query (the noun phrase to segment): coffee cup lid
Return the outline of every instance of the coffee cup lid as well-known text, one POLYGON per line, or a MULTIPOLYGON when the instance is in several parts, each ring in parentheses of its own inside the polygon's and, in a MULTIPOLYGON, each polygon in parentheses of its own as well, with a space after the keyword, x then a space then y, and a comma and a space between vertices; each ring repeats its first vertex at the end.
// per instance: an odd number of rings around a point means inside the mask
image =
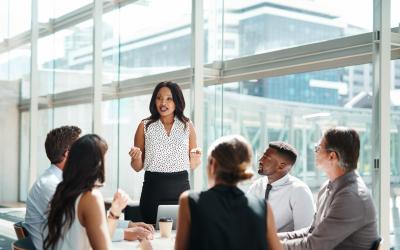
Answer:
POLYGON ((161 217, 159 220, 159 222, 171 222, 174 220, 172 218, 168 217, 161 217))

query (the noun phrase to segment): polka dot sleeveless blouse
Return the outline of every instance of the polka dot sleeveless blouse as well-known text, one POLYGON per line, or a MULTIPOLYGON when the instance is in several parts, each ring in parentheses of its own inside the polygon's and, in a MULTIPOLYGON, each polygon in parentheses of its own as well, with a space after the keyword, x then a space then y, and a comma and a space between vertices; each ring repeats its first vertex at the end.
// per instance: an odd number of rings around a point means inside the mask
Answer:
POLYGON ((188 170, 190 166, 189 159, 189 134, 190 130, 188 124, 185 129, 184 124, 175 117, 169 137, 160 119, 152 123, 146 128, 146 123, 149 121, 143 121, 144 125, 145 143, 145 155, 144 168, 146 171, 157 172, 176 172, 188 170))

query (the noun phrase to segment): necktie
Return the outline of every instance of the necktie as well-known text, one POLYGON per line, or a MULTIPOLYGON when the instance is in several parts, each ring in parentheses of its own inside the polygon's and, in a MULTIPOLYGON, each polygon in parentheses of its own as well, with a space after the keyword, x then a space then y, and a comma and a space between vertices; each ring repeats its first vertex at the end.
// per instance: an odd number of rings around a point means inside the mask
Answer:
POLYGON ((272 190, 272 185, 271 184, 267 184, 267 187, 265 193, 265 200, 268 200, 269 195, 271 188, 272 190))

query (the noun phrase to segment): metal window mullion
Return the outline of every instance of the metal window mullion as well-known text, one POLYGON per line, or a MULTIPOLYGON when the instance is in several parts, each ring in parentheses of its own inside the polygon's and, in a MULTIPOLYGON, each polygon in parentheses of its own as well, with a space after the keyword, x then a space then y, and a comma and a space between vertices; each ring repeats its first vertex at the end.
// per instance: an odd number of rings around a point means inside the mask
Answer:
MULTIPOLYGON (((192 59, 193 77, 191 87, 191 116, 195 126, 196 126, 197 144, 199 147, 203 147, 203 129, 204 125, 203 114, 204 102, 203 104, 204 68, 204 52, 203 7, 203 0, 192 0, 192 59)), ((203 169, 200 165, 194 172, 193 177, 193 183, 194 190, 201 190, 203 187, 203 169)))
POLYGON ((372 123, 372 149, 374 169, 374 176, 373 180, 378 180, 378 183, 373 181, 373 189, 375 201, 378 206, 379 230, 381 237, 384 239, 382 249, 390 249, 390 154, 390 71, 391 49, 390 9, 390 0, 374 0, 374 4, 373 9, 374 13, 374 23, 373 63, 373 69, 374 73, 373 84, 373 96, 372 123))
POLYGON ((32 186, 37 176, 37 163, 38 127, 38 117, 39 113, 38 108, 38 91, 39 87, 38 56, 38 39, 39 35, 38 12, 38 0, 32 0, 31 25, 31 67, 30 90, 30 98, 29 141, 29 174, 28 181, 29 179, 28 189, 32 186))
POLYGON ((101 112, 102 98, 102 67, 103 69, 102 60, 102 28, 103 0, 94 0, 93 19, 94 23, 93 30, 93 70, 92 74, 93 78, 93 98, 92 102, 93 106, 93 118, 92 129, 93 133, 102 134, 101 112))

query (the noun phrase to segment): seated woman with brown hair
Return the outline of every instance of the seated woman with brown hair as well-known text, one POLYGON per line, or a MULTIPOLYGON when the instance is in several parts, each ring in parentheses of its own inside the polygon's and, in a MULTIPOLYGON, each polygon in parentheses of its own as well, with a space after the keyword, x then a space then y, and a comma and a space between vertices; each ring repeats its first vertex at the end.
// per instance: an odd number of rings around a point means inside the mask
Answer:
POLYGON ((180 206, 179 211, 177 232, 175 244, 175 249, 179 250, 190 249, 200 249, 204 250, 219 249, 268 249, 283 249, 277 237, 274 219, 271 208, 262 200, 244 193, 237 186, 238 182, 251 178, 252 174, 248 170, 252 156, 252 151, 250 146, 242 136, 227 136, 217 140, 209 149, 207 166, 209 189, 200 193, 184 192, 181 196, 179 202, 180 206))

